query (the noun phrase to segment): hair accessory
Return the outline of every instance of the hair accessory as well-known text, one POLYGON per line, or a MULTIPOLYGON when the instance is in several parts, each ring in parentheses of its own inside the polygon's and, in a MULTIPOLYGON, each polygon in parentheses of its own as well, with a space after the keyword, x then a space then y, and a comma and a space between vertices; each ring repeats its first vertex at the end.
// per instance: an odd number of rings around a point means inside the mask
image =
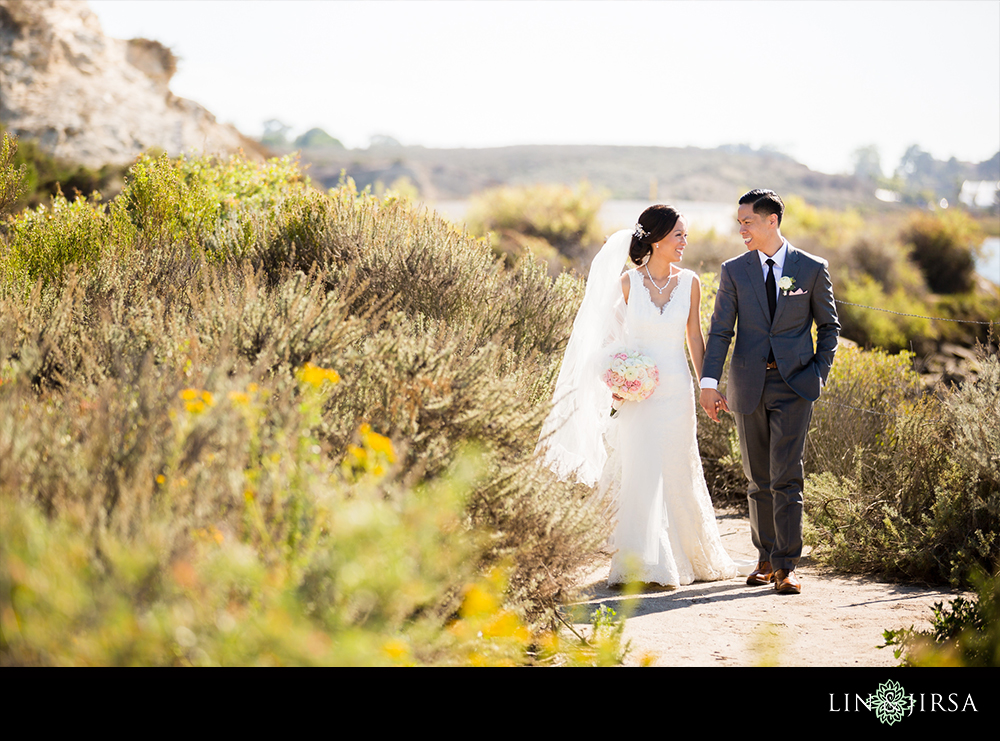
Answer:
POLYGON ((636 223, 634 229, 633 234, 636 238, 641 240, 650 234, 643 228, 641 224, 636 223))

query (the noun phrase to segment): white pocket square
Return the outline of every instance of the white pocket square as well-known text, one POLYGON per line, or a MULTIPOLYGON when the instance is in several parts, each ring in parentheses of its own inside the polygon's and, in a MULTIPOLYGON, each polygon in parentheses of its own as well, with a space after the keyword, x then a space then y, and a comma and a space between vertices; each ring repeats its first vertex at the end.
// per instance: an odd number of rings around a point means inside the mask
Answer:
POLYGON ((794 291, 789 292, 785 295, 793 296, 800 295, 804 295, 808 293, 808 291, 806 291, 800 288, 794 291))

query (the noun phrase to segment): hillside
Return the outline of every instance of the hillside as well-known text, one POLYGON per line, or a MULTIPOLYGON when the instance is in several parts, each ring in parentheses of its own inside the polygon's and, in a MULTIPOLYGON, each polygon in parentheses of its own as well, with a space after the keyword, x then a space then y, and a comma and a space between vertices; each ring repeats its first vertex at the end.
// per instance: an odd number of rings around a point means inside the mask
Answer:
POLYGON ((329 187, 336 185, 343 169, 360 187, 380 181, 387 185, 405 176, 430 200, 459 199, 494 185, 545 182, 574 184, 582 180, 607 190, 612 199, 646 199, 655 187, 654 198, 696 201, 729 202, 752 187, 768 186, 782 193, 798 194, 812 204, 836 207, 878 204, 871 185, 851 176, 837 176, 816 172, 782 153, 739 146, 720 147, 716 149, 614 146, 567 146, 527 145, 482 149, 432 149, 419 146, 399 147, 372 147, 366 150, 350 150, 338 148, 302 150, 302 160, 310 165, 309 176, 329 187))
POLYGON ((221 124, 201 105, 174 95, 168 87, 178 61, 171 51, 158 42, 144 39, 120 40, 105 36, 95 14, 80 0, 0 0, 0 123, 23 141, 36 140, 43 151, 52 157, 94 168, 128 162, 152 147, 174 155, 193 149, 214 153, 234 153, 241 148, 251 156, 263 153, 261 146, 229 125, 221 124))

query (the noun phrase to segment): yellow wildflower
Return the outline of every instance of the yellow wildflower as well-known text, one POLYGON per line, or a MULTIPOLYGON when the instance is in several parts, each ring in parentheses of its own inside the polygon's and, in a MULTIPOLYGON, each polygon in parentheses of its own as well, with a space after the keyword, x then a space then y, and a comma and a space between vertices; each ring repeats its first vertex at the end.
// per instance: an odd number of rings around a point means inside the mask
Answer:
POLYGON ((658 655, 647 651, 642 653, 638 657, 639 665, 642 667, 647 667, 654 666, 658 658, 658 655))
POLYGON ((514 638, 520 642, 525 643, 530 639, 530 633, 521 623, 517 616, 509 610, 505 610, 496 614, 483 629, 483 636, 489 638, 514 638))
POLYGON ((369 432, 364 439, 365 444, 375 452, 384 454, 391 464, 395 460, 395 452, 391 440, 384 436, 373 432, 369 432))
POLYGON ((311 363, 307 363, 299 370, 299 377, 302 382, 307 383, 317 388, 321 387, 324 383, 329 382, 332 386, 340 382, 340 375, 334 370, 321 368, 311 363))
POLYGON ((497 602, 491 594, 477 585, 473 585, 466 590, 460 612, 461 615, 467 618, 477 616, 483 616, 491 614, 498 608, 497 602))
POLYGON ((551 655, 557 653, 560 649, 560 641, 557 632, 545 631, 538 639, 539 648, 543 655, 551 655))
POLYGON ((381 646, 382 650, 387 656, 393 660, 398 660, 405 657, 408 653, 409 649, 408 644, 399 639, 389 639, 381 646))

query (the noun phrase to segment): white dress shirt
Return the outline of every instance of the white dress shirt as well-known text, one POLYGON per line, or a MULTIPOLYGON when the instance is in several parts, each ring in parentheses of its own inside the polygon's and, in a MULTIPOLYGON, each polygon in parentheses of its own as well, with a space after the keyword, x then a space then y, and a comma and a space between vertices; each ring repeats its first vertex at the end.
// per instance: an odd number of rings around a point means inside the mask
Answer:
MULTIPOLYGON (((783 267, 787 254, 788 242, 782 237, 782 245, 779 249, 773 256, 769 256, 761 251, 757 251, 762 271, 762 277, 766 282, 769 266, 765 263, 769 259, 774 261, 773 271, 775 282, 775 299, 779 295, 777 285, 781 280, 783 267)), ((718 379, 709 378, 705 377, 700 380, 700 388, 718 389, 718 379)))

